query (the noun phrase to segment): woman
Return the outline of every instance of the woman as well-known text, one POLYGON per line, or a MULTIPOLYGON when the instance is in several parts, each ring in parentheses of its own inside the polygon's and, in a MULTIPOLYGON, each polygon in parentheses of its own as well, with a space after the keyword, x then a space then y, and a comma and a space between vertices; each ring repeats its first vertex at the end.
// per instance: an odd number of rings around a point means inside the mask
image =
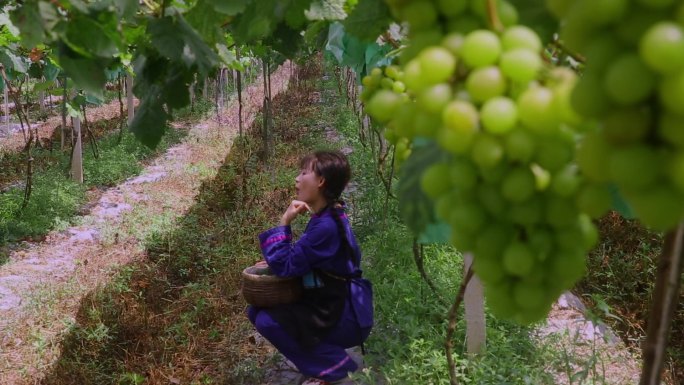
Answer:
POLYGON ((373 323, 372 292, 370 283, 361 277, 360 263, 361 253, 339 198, 350 178, 350 166, 345 156, 338 152, 318 151, 303 158, 300 165, 300 174, 295 178, 297 197, 284 212, 279 225, 259 235, 263 257, 275 275, 283 277, 301 276, 304 290, 301 300, 293 304, 276 306, 269 309, 250 307, 248 313, 251 321, 259 332, 299 369, 303 376, 301 384, 330 384, 343 383, 349 372, 356 371, 357 365, 344 349, 362 344, 368 336, 373 323), (290 224, 296 217, 308 211, 311 217, 305 231, 297 242, 293 242, 290 224))

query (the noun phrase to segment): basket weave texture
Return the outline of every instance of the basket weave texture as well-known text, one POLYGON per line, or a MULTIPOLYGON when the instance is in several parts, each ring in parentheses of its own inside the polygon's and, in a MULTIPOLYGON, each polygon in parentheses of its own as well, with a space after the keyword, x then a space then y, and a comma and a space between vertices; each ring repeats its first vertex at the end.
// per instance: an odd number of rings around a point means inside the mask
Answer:
POLYGON ((282 304, 287 304, 295 302, 301 297, 302 289, 301 281, 299 277, 294 277, 282 278, 271 274, 269 269, 261 267, 252 266, 243 270, 242 275, 242 279, 241 292, 246 302, 257 307, 270 307, 282 304))

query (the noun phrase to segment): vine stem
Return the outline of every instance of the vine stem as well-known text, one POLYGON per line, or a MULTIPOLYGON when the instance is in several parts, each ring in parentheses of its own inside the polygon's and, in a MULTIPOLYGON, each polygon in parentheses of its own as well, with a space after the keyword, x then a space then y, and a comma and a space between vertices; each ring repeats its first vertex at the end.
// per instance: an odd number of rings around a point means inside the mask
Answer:
POLYGON ((448 313, 448 324, 445 342, 445 351, 449 369, 450 383, 452 385, 458 385, 458 381, 456 377, 455 364, 453 357, 453 343, 452 341, 457 321, 457 311, 464 298, 466 288, 473 275, 472 267, 469 267, 462 282, 455 300, 448 313))
POLYGON ((666 234, 661 254, 658 261, 655 288, 653 296, 651 312, 649 316, 646 339, 643 346, 643 364, 640 385, 659 385, 664 362, 671 322, 677 306, 683 266, 684 242, 684 222, 673 231, 666 234))
POLYGON ((501 21, 498 13, 498 9, 496 4, 496 0, 487 0, 487 10, 488 18, 491 28, 495 31, 499 33, 504 31, 504 27, 501 21))

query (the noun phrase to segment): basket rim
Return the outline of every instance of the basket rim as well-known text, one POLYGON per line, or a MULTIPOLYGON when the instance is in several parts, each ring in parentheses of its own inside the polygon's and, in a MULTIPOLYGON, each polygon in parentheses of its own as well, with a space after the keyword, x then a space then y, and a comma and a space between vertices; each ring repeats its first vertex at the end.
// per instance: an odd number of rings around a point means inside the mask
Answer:
POLYGON ((252 272, 258 268, 255 266, 251 266, 246 268, 242 271, 242 275, 244 279, 252 281, 271 282, 282 281, 286 281, 296 279, 299 277, 280 277, 273 275, 265 275, 255 274, 252 272))

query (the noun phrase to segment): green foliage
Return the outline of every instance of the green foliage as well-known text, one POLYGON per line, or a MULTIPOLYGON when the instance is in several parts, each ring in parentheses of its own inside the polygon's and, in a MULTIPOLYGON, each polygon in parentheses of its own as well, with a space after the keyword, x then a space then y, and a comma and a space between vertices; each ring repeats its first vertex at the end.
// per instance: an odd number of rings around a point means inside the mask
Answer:
POLYGON ((345 29, 351 34, 362 40, 366 41, 373 42, 387 30, 391 21, 389 9, 384 0, 360 0, 344 22, 345 29))

